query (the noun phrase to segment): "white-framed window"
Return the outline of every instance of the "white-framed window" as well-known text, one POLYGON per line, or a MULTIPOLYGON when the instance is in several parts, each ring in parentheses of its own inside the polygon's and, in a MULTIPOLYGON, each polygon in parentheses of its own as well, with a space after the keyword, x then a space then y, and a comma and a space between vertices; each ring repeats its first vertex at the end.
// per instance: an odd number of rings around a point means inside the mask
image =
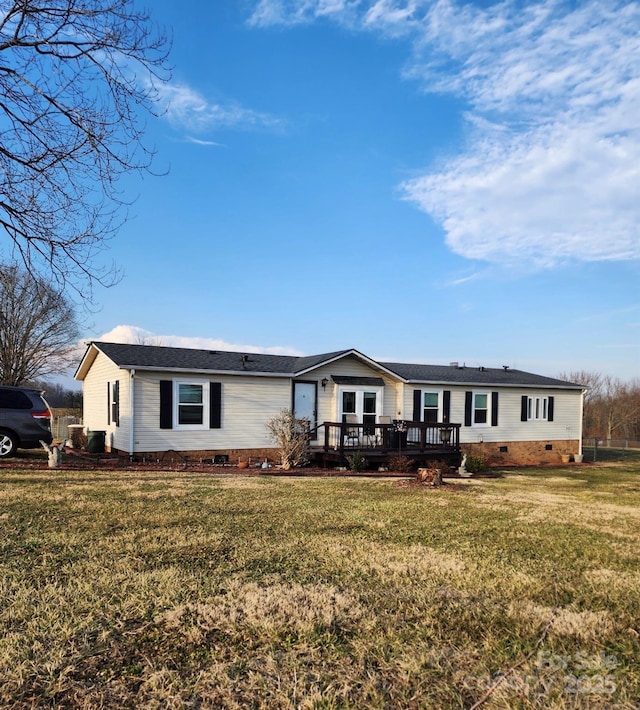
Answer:
POLYGON ((489 426, 490 424, 489 408, 490 404, 490 393, 486 392, 473 392, 473 405, 472 412, 473 416, 472 423, 473 426, 489 426))
POLYGON ((537 396, 535 397, 528 397, 527 410, 527 419, 531 421, 539 420, 548 421, 549 403, 549 398, 537 396))
POLYGON ((120 401, 119 384, 119 380, 107 381, 107 425, 112 425, 119 426, 119 405, 120 401))
POLYGON ((209 405, 209 388, 206 382, 192 380, 175 380, 174 385, 174 428, 191 429, 209 429, 208 417, 209 405))
POLYGON ((423 402, 422 411, 422 421, 429 424, 434 424, 439 422, 443 419, 440 415, 440 403, 441 399, 440 392, 436 391, 422 391, 422 398, 423 402))
POLYGON ((119 381, 116 380, 110 383, 109 382, 110 400, 109 406, 110 410, 109 414, 110 420, 114 425, 119 426, 119 401, 120 397, 119 390, 119 381))

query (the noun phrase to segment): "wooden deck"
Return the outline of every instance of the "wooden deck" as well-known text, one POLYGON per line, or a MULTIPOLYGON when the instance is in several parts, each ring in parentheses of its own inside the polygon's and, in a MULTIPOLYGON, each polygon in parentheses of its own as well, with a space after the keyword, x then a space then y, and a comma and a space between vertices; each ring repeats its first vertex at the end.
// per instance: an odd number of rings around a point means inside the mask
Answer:
POLYGON ((449 465, 457 467, 461 461, 460 438, 460 424, 411 422, 404 421, 391 424, 357 424, 333 422, 325 422, 316 429, 318 443, 311 445, 312 458, 325 466, 334 465, 347 465, 347 458, 357 452, 365 458, 370 466, 387 464, 392 458, 399 456, 406 457, 421 465, 437 460, 446 461, 449 465))

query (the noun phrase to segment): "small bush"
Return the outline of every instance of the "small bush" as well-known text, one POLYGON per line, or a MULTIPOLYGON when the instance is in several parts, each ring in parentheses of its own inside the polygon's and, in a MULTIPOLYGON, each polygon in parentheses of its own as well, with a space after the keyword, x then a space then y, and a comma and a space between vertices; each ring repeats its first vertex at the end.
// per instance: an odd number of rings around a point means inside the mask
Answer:
POLYGON ((470 473, 477 473, 481 471, 485 468, 485 458, 481 455, 468 455, 465 466, 467 471, 470 473))
POLYGON ((352 455, 347 457, 347 462, 350 470, 357 473, 362 471, 367 468, 367 460, 360 452, 356 452, 352 455))
POLYGON ((399 455, 392 457, 389 461, 389 469, 394 472, 407 473, 413 470, 415 466, 415 461, 405 456, 399 455))
POLYGON ((309 422, 305 419, 297 419, 291 410, 282 410, 279 415, 270 420, 266 426, 272 441, 278 445, 280 452, 282 468, 288 470, 293 467, 301 466, 307 464, 310 458, 309 437, 309 422))

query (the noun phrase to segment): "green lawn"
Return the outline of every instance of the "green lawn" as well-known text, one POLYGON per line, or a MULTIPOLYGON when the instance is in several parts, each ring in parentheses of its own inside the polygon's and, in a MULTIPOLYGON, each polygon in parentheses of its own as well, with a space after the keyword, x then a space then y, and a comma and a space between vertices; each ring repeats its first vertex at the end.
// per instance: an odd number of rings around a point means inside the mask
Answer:
POLYGON ((636 708, 640 692, 640 462, 505 472, 502 478, 465 481, 434 490, 386 479, 217 476, 186 472, 0 471, 0 703, 1 707, 289 708, 470 708, 484 697, 484 708, 636 708))

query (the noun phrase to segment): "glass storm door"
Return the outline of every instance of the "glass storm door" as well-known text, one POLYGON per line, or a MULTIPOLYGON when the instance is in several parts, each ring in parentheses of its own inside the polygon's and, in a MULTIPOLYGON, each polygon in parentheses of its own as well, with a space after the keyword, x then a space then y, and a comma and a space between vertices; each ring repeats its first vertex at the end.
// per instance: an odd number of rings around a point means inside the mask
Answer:
POLYGON ((317 384, 314 382, 293 382, 293 404, 294 416, 298 419, 308 418, 311 430, 314 430, 316 426, 316 417, 317 405, 316 401, 317 393, 317 384))

